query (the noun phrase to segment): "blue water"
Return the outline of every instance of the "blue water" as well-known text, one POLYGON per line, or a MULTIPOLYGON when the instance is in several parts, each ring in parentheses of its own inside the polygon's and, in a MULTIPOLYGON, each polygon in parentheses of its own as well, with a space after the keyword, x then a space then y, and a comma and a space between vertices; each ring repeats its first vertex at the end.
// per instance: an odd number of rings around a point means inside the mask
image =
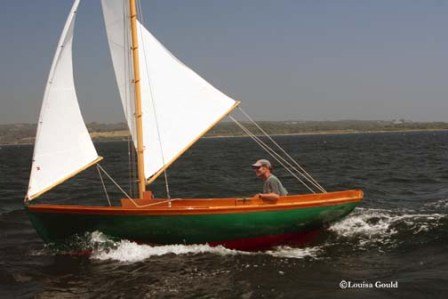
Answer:
MULTIPOLYGON (((27 187, 32 151, 32 146, 2 146, 0 152, 0 297, 40 297, 44 298, 77 297, 129 297, 298 298, 357 298, 361 297, 372 298, 447 298, 448 292, 448 132, 421 132, 417 133, 383 133, 342 135, 280 136, 275 139, 284 147, 328 190, 364 189, 365 199, 359 207, 345 219, 329 227, 313 244, 305 248, 277 247, 270 250, 250 253, 203 246, 148 246, 124 240, 115 242, 98 232, 83 237, 81 244, 94 252, 88 256, 75 256, 47 247, 36 234, 22 208, 22 202, 27 187), (367 287, 377 281, 398 283, 396 288, 367 287), (341 280, 368 286, 355 288, 340 289, 341 280)), ((250 164, 257 159, 267 157, 249 138, 218 138, 201 140, 168 170, 171 197, 234 196, 246 196, 260 192, 262 185, 250 168, 250 164)), ((40 202, 56 202, 98 204, 107 204, 95 167, 39 198, 40 202)), ((122 186, 129 190, 128 147, 126 142, 96 143, 99 154, 105 157, 103 165, 122 186)), ((283 170, 277 167, 274 171, 291 193, 302 193, 307 191, 283 170)), ((114 204, 118 204, 120 193, 109 181, 107 186, 114 204)), ((166 196, 162 178, 152 188, 157 195, 166 196)))

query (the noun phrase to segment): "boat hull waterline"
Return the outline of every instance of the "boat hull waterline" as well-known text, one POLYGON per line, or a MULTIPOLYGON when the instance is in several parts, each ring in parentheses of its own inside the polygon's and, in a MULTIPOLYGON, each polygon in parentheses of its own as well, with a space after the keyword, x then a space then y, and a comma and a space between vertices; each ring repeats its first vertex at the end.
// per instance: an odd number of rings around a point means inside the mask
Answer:
MULTIPOLYGON (((120 207, 33 204, 26 207, 27 213, 35 229, 45 242, 58 243, 77 235, 83 235, 88 232, 99 231, 115 239, 124 239, 157 245, 178 244, 201 244, 220 245, 234 249, 251 249, 255 246, 275 245, 291 239, 308 239, 312 231, 339 220, 351 212, 363 198, 363 192, 359 190, 344 191, 305 195, 282 196, 276 203, 268 202, 258 199, 227 198, 223 199, 189 199, 163 202, 147 207, 139 208, 124 198, 120 207)), ((137 204, 157 203, 157 200, 140 200, 137 204)))

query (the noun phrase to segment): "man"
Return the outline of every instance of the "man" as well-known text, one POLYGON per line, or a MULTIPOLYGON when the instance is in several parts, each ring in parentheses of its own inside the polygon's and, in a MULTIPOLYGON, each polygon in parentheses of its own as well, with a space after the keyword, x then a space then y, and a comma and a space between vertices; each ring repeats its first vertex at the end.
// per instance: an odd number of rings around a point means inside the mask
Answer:
POLYGON ((272 165, 268 160, 264 159, 260 159, 253 164, 252 167, 255 171, 256 176, 264 181, 263 193, 257 194, 258 197, 265 200, 275 201, 280 197, 278 196, 283 196, 288 194, 287 190, 285 189, 278 178, 272 174, 272 165))

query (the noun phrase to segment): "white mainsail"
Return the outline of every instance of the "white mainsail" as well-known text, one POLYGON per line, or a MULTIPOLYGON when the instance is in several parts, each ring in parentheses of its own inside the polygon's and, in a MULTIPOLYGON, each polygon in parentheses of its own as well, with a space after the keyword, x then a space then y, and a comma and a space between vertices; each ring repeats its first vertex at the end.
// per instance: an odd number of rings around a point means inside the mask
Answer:
MULTIPOLYGON (((139 60, 141 85, 144 156, 145 163, 144 168, 146 178, 154 179, 213 126, 235 108, 238 103, 215 88, 173 56, 142 24, 138 23, 139 60)), ((134 105, 128 98, 130 81, 122 80, 128 76, 124 72, 132 73, 132 68, 128 62, 130 48, 129 29, 129 17, 127 0, 102 0, 105 22, 115 71, 125 112, 134 142, 136 145, 135 122, 133 115, 134 105), (115 31, 120 24, 124 25, 119 33, 115 31)))
POLYGON ((80 0, 75 0, 61 35, 53 61, 45 91, 38 124, 30 180, 26 199, 31 200, 78 173, 89 166, 101 160, 96 151, 82 117, 78 103, 74 83, 72 61, 72 43, 76 11, 80 0))
POLYGON ((134 85, 130 83, 134 77, 130 75, 133 73, 133 65, 130 48, 131 48, 131 39, 129 15, 129 1, 119 0, 102 0, 102 6, 108 40, 117 83, 126 119, 132 136, 136 136, 136 127, 134 113, 134 85))

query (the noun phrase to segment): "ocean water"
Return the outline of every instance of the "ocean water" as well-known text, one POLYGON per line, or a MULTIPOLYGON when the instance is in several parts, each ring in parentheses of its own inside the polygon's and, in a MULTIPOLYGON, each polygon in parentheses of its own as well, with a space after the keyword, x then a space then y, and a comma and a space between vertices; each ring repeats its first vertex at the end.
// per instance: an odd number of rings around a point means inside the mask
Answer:
MULTIPOLYGON (((23 210, 22 202, 27 187, 32 151, 32 146, 0 146, 0 297, 75 298, 103 297, 124 298, 197 298, 366 298, 448 298, 448 132, 419 132, 415 133, 384 133, 343 135, 279 136, 275 139, 285 148, 329 191, 362 188, 366 198, 348 217, 324 230, 314 242, 306 247, 281 246, 258 252, 243 252, 205 245, 190 245, 150 246, 125 240, 113 241, 99 231, 81 237, 72 248, 56 249, 43 243, 32 227, 23 210), (384 285, 374 286, 377 282, 390 284, 384 285)), ((168 170, 168 177, 171 197, 224 196, 245 196, 259 193, 262 183, 255 178, 250 166, 253 161, 267 156, 248 138, 218 138, 201 140, 168 170)), ((95 167, 44 195, 39 201, 93 204, 107 204, 95 167)), ((96 143, 99 154, 105 157, 104 167, 124 188, 129 189, 128 146, 127 142, 96 143)), ((290 193, 303 193, 306 189, 278 167, 275 171, 290 193)), ((120 192, 108 181, 107 186, 114 204, 118 204, 120 192)), ((165 196, 165 186, 162 177, 153 188, 157 195, 165 196)))

